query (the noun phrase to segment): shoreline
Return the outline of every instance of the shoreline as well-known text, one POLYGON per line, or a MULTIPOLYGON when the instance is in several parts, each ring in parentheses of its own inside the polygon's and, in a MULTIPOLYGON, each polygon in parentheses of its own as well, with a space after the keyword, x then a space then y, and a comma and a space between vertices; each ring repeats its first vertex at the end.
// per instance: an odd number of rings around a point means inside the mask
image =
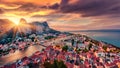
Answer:
MULTIPOLYGON (((87 35, 87 34, 75 33, 74 32, 71 34, 77 34, 84 35, 93 40, 94 40, 105 43, 105 44, 110 45, 116 48, 120 49, 120 46, 107 42, 102 40, 98 40, 87 35)), ((71 32, 70 31, 70 33, 71 33, 71 32)))
MULTIPOLYGON (((4 65, 6 65, 6 64, 8 65, 16 62, 16 60, 22 59, 23 57, 26 57, 26 56, 29 57, 32 56, 36 51, 41 51, 42 49, 46 47, 44 47, 40 45, 33 45, 33 46, 30 46, 26 50, 20 51, 18 49, 15 53, 12 53, 2 57, 0 59, 5 59, 6 58, 6 59, 11 57, 12 58, 11 56, 16 57, 16 56, 13 55, 17 55, 18 57, 17 58, 14 58, 10 61, 9 62, 5 62, 5 63, 0 62, 0 67, 4 66, 4 65), (31 48, 36 50, 33 51, 30 50, 31 48), (25 55, 29 51, 31 52, 29 54, 25 55), (24 54, 19 56, 19 54, 24 54), (37 48, 39 48, 38 50, 37 48), (24 52, 22 53, 22 52, 24 52), (17 58, 19 58, 17 59, 17 58), (10 63, 10 62, 12 62, 10 63), (43 47, 43 48, 42 47, 43 47), (26 52, 27 51, 27 52, 26 52), (18 55, 17 54, 18 54, 18 55)), ((3 61, 3 60, 2 60, 3 61)))
MULTIPOLYGON (((115 46, 103 41, 99 41, 92 38, 88 36, 80 34, 75 34, 73 34, 69 36, 66 36, 66 38, 59 38, 55 40, 51 40, 51 41, 47 43, 59 42, 57 41, 68 39, 72 39, 75 35, 77 38, 77 35, 79 36, 83 36, 83 37, 87 38, 88 41, 93 43, 96 44, 93 42, 97 42, 96 45, 101 42, 107 45, 107 46, 110 45, 113 47, 118 48, 116 49, 120 49, 120 48, 115 46)), ((13 64, 9 62, 10 63, 6 63, 2 65, 0 65, 1 66, 8 64, 13 64)), ((38 49, 40 50, 39 47, 38 49)), ((29 46, 28 48, 30 48, 29 46)), ((30 57, 29 55, 28 57, 30 57)), ((37 46, 38 46, 38 45, 37 44, 37 46)), ((53 46, 53 45, 52 44, 52 46, 53 46)), ((32 49, 32 51, 33 51, 33 50, 32 49)), ((31 54, 31 53, 30 52, 30 54, 31 54)), ((23 54, 23 56, 24 56, 24 55, 23 54)), ((2 58, 1 57, 1 59, 2 59, 2 58)), ((21 59, 21 58, 20 57, 20 59, 21 59)), ((4 60, 3 59, 3 61, 4 61, 4 60)), ((14 62, 13 61, 13 63, 14 63, 14 62)))

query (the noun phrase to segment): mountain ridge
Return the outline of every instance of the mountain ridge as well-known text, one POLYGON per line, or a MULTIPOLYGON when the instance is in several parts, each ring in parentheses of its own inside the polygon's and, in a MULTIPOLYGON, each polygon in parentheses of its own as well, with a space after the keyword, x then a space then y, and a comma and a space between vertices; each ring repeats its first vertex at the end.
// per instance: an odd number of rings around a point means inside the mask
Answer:
MULTIPOLYGON (((42 32, 47 32, 48 31, 49 32, 49 30, 54 30, 54 31, 57 31, 49 27, 48 23, 45 21, 44 22, 34 21, 35 22, 27 23, 27 21, 24 18, 21 18, 19 23, 21 24, 22 22, 23 26, 22 26, 23 29, 25 27, 26 28, 26 26, 30 26, 30 27, 28 27, 30 30, 32 30, 31 28, 33 28, 36 32, 39 32, 42 33, 42 32), (25 25, 25 26, 24 26, 25 25)), ((9 25, 9 24, 13 24, 13 22, 8 19, 0 19, 0 24, 9 25)), ((7 27, 4 27, 4 28, 7 28, 7 27)), ((1 25, 0 25, 1 28, 1 25)), ((57 32, 58 32, 58 31, 57 32)))
MULTIPOLYGON (((3 34, 1 34, 5 31, 4 28, 8 29, 8 27, 5 27, 0 25, 0 43, 1 43, 4 38, 4 40, 5 42, 5 39, 10 38, 15 38, 16 36, 20 37, 19 36, 21 37, 24 36, 22 37, 27 36, 33 34, 37 34, 37 35, 41 34, 45 34, 52 33, 50 34, 54 33, 52 34, 57 33, 58 33, 58 34, 62 32, 58 31, 57 31, 49 27, 48 23, 46 21, 44 22, 34 21, 36 22, 27 23, 27 21, 26 20, 22 18, 21 20, 20 18, 20 24, 23 24, 21 26, 17 25, 13 27, 8 31, 3 34), (1 30, 2 27, 4 29, 1 30)), ((7 19, 4 19, 0 20, 1 21, 0 24, 2 23, 6 26, 7 25, 8 26, 10 24, 15 24, 12 22, 8 22, 11 21, 7 19)))

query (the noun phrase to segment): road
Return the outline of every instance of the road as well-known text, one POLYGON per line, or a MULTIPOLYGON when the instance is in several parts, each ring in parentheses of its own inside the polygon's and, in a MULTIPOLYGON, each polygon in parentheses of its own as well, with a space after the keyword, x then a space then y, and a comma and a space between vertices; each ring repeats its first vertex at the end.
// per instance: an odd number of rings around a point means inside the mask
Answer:
POLYGON ((56 38, 46 42, 47 43, 42 44, 45 46, 40 45, 36 45, 30 46, 25 50, 24 51, 20 51, 18 50, 14 52, 16 53, 12 53, 7 55, 0 58, 0 66, 1 66, 12 63, 19 59, 21 59, 26 56, 29 57, 30 56, 37 51, 40 51, 44 48, 54 43, 58 43, 62 40, 70 39, 72 36, 67 36, 69 37, 56 38))

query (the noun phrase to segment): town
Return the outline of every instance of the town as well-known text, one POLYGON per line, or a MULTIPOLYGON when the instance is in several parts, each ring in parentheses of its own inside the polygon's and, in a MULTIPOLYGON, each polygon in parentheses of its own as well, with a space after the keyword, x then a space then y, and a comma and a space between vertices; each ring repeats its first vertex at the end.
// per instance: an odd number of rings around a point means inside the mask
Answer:
POLYGON ((8 44, 4 44, 4 47, 1 43, 0 48, 0 60, 3 60, 1 61, 0 62, 0 68, 120 68, 120 48, 100 41, 97 41, 84 35, 76 34, 68 34, 63 33, 59 34, 45 34, 41 35, 33 34, 23 38, 17 37, 14 42, 8 44), (17 56, 21 53, 17 53, 18 51, 22 52, 21 51, 27 52, 25 51, 31 47, 34 47, 38 49, 35 49, 31 48, 32 52, 30 52, 30 55, 27 55, 17 56), (14 58, 6 60, 9 56, 14 58))

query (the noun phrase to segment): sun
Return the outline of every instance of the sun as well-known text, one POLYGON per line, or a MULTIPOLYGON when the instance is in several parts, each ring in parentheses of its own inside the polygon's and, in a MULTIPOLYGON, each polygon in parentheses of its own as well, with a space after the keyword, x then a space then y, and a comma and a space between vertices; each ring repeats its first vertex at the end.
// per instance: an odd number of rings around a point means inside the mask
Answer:
POLYGON ((14 21, 15 25, 19 25, 19 22, 15 22, 14 21))
POLYGON ((12 20, 15 25, 19 25, 20 24, 19 21, 21 19, 15 19, 13 20, 12 20))
POLYGON ((9 18, 15 25, 19 25, 20 23, 19 22, 20 18, 9 18))

